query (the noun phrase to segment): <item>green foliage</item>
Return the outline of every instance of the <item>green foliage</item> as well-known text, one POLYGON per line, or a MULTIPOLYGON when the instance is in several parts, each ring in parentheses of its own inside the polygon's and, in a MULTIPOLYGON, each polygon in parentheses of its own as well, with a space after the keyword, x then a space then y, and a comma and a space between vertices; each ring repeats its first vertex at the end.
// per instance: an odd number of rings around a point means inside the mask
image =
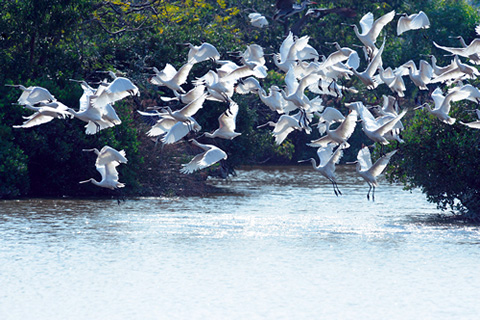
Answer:
MULTIPOLYGON (((426 195, 429 201, 436 203, 443 210, 450 209, 456 212, 460 212, 463 216, 473 220, 478 220, 480 216, 480 195, 479 191, 480 179, 478 172, 480 165, 480 143, 478 130, 468 128, 459 124, 451 126, 440 122, 426 111, 418 110, 407 124, 402 136, 405 141, 393 162, 394 166, 390 173, 390 178, 394 178, 404 182, 407 188, 421 188, 426 195)), ((457 103, 452 113, 454 117, 460 117, 456 120, 472 121, 473 117, 465 115, 466 106, 457 103)))

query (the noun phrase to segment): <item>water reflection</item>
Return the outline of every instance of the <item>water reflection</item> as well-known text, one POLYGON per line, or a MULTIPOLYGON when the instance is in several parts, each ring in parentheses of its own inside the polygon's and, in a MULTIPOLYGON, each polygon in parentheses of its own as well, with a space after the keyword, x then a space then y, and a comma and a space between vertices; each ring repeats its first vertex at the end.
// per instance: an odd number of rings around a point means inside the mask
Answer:
POLYGON ((130 199, 118 206, 115 200, 39 199, 0 202, 0 283, 0 314, 2 319, 25 319, 34 314, 36 319, 84 319, 88 318, 141 319, 225 319, 351 318, 393 319, 442 317, 472 319, 479 314, 480 284, 474 276, 478 268, 480 231, 478 227, 430 223, 425 218, 438 214, 434 205, 428 203, 420 192, 404 192, 401 185, 390 185, 381 179, 375 202, 366 200, 367 185, 355 175, 353 167, 338 167, 337 173, 342 196, 336 197, 329 182, 311 168, 298 166, 294 167, 249 168, 237 171, 238 176, 228 182, 212 181, 227 192, 206 197, 130 199))

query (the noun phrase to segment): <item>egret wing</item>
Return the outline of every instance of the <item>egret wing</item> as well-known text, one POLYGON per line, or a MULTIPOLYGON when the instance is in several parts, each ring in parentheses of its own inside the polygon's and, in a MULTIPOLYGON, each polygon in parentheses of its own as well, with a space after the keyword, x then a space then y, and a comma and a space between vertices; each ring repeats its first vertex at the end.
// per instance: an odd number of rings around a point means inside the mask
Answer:
POLYGON ((178 122, 174 125, 173 125, 166 135, 162 138, 162 142, 165 144, 172 144, 178 141, 187 135, 190 131, 190 126, 184 122, 178 122))
POLYGON ((111 162, 117 162, 116 166, 120 163, 127 163, 128 160, 125 156, 125 152, 124 150, 118 151, 115 149, 109 146, 105 146, 100 150, 100 154, 97 156, 96 165, 105 165, 111 162))
POLYGON ((361 171, 365 171, 369 169, 372 165, 371 155, 370 151, 368 147, 364 147, 358 152, 357 157, 357 161, 359 162, 361 169, 361 171))
POLYGON ((398 150, 394 150, 394 151, 388 153, 377 160, 373 166, 369 169, 372 176, 376 177, 382 173, 388 164, 391 158, 397 151, 398 150))
POLYGON ((372 39, 376 39, 385 25, 392 21, 395 16, 395 11, 393 10, 388 13, 382 16, 375 21, 371 29, 371 35, 372 39))
POLYGON ((369 32, 373 25, 374 21, 374 17, 372 12, 368 12, 368 13, 364 15, 361 19, 359 23, 361 27, 361 33, 362 35, 366 35, 369 32))
POLYGON ((320 167, 324 167, 330 160, 332 158, 334 145, 332 144, 328 144, 327 146, 323 147, 317 149, 317 155, 319 158, 320 163, 320 167))
POLYGON ((35 112, 35 113, 24 119, 28 119, 21 125, 14 125, 13 128, 28 128, 43 124, 51 121, 55 118, 54 117, 47 115, 45 115, 39 112, 35 112))
POLYGON ((199 97, 195 100, 188 104, 179 111, 183 114, 183 115, 187 117, 191 117, 197 113, 203 106, 204 101, 205 102, 207 96, 206 92, 199 97))

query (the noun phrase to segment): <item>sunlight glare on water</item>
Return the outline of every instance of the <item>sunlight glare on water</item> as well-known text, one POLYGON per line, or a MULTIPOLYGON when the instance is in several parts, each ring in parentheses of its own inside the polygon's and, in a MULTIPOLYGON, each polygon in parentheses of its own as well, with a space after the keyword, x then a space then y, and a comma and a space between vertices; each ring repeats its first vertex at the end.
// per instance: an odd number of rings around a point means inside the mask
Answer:
POLYGON ((419 192, 407 192, 382 180, 375 193, 375 203, 366 199, 367 185, 355 175, 354 167, 339 167, 337 173, 342 196, 335 197, 331 184, 309 166, 245 168, 229 181, 211 181, 227 191, 210 197, 130 199, 118 206, 115 200, 32 199, 0 202, 0 284, 0 319, 346 319, 477 319, 480 312, 480 281, 478 275, 480 232, 479 227, 433 222, 438 210, 419 192))

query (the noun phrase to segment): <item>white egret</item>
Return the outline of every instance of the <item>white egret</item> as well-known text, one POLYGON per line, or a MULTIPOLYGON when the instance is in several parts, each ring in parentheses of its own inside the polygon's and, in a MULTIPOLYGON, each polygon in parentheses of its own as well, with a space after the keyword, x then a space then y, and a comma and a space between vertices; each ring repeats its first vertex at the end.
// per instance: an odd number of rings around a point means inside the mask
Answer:
POLYGON ((264 16, 259 13, 251 13, 247 16, 250 20, 251 25, 258 28, 263 28, 263 27, 268 25, 268 21, 267 20, 264 16))
POLYGON ((115 77, 113 81, 111 82, 104 81, 100 83, 100 85, 95 92, 96 97, 95 103, 100 105, 105 106, 109 104, 113 104, 118 101, 130 96, 140 95, 139 89, 130 79, 123 77, 115 77))
POLYGON ((262 47, 260 45, 256 44, 250 44, 252 45, 248 45, 245 51, 239 54, 240 60, 242 64, 247 66, 251 69, 253 69, 257 66, 261 66, 265 65, 264 51, 262 47))
POLYGON ((364 147, 357 153, 357 161, 352 163, 356 163, 356 170, 359 175, 367 182, 369 186, 369 190, 367 194, 367 199, 370 200, 370 193, 373 188, 372 197, 372 201, 376 200, 375 199, 374 193, 376 187, 378 187, 378 183, 377 178, 384 170, 388 164, 391 158, 397 151, 397 150, 392 151, 386 154, 381 157, 372 165, 371 155, 368 147, 364 147))
POLYGON ((163 135, 169 132, 169 131, 178 121, 169 115, 165 115, 164 113, 155 112, 153 113, 145 112, 137 110, 138 113, 145 117, 151 117, 155 119, 155 122, 147 133, 148 136, 156 137, 157 136, 163 135))
POLYGON ((212 133, 205 133, 205 137, 210 138, 214 138, 218 137, 219 138, 231 140, 238 136, 242 133, 235 132, 236 124, 236 120, 239 109, 238 104, 233 101, 230 101, 230 104, 227 110, 220 115, 218 119, 219 124, 219 128, 212 133))
POLYGON ((208 94, 207 99, 212 100, 224 102, 228 102, 229 98, 233 97, 235 86, 237 79, 231 78, 227 81, 216 72, 210 69, 205 75, 199 78, 194 81, 194 85, 205 85, 207 89, 208 94))
POLYGON ((326 134, 318 139, 314 140, 307 144, 308 146, 315 147, 325 147, 329 144, 335 145, 339 144, 343 144, 345 149, 350 146, 347 141, 351 136, 354 132, 357 120, 358 114, 356 110, 351 110, 345 119, 338 127, 334 129, 330 129, 331 124, 333 123, 333 119, 331 118, 327 121, 326 134))
POLYGON ((463 91, 455 88, 444 95, 441 88, 437 87, 432 93, 431 96, 433 100, 435 105, 433 110, 429 103, 425 103, 415 109, 426 107, 429 112, 443 122, 447 124, 452 125, 455 123, 456 119, 451 117, 449 114, 451 107, 451 102, 459 101, 465 99, 470 95, 468 91, 463 91))
POLYGON ((17 88, 22 90, 22 94, 20 96, 17 101, 18 104, 28 106, 33 105, 40 102, 44 102, 48 103, 56 100, 54 96, 45 88, 37 86, 32 86, 26 87, 22 85, 8 85, 8 84, 4 86, 17 88))
POLYGON ((430 27, 430 22, 426 14, 422 10, 416 14, 409 15, 405 13, 402 14, 397 23, 397 36, 400 36, 401 34, 410 30, 425 29, 430 27))
POLYGON ((129 79, 122 77, 117 77, 110 83, 103 81, 97 89, 93 88, 84 81, 79 81, 71 79, 69 81, 79 82, 83 88, 84 92, 80 99, 80 106, 78 111, 69 108, 69 113, 87 123, 85 132, 88 134, 95 134, 102 130, 116 125, 120 125, 122 122, 118 115, 113 107, 114 103, 130 95, 139 95, 139 89, 129 79))
POLYGON ((308 48, 308 42, 310 38, 309 36, 304 36, 300 38, 295 38, 291 32, 290 32, 286 38, 285 38, 280 47, 279 53, 273 54, 273 60, 275 64, 278 68, 284 72, 288 72, 290 66, 294 66, 298 60, 300 60, 299 54, 306 48, 308 48))
POLYGON ((179 121, 174 124, 162 138, 161 140, 163 144, 172 144, 177 142, 191 132, 191 131, 198 132, 201 130, 201 127, 196 120, 191 116, 189 123, 179 121))
POLYGON ((208 60, 220 60, 220 55, 218 51, 215 46, 209 43, 205 42, 198 46, 194 46, 192 43, 188 43, 182 44, 189 47, 190 49, 188 53, 188 64, 194 64, 208 60))
POLYGON ((349 59, 351 55, 356 53, 356 51, 350 48, 346 47, 342 47, 336 42, 330 43, 328 42, 325 44, 334 45, 337 50, 329 55, 321 64, 321 68, 326 68, 334 65, 340 62, 341 62, 345 61, 349 59))
POLYGON ((158 86, 165 86, 174 91, 185 93, 185 90, 181 86, 186 82, 188 75, 194 64, 191 62, 187 62, 177 71, 171 64, 167 63, 163 70, 159 71, 156 67, 151 68, 155 71, 155 76, 151 77, 148 82, 158 86))
POLYGON ((409 72, 409 76, 413 83, 421 90, 428 90, 427 84, 431 83, 433 76, 433 69, 431 65, 426 61, 422 59, 419 63, 419 67, 418 70, 413 60, 410 60, 401 66, 405 68, 408 68, 409 72))
MULTIPOLYGON (((405 96, 404 92, 406 89, 403 77, 405 74, 406 68, 402 67, 397 68, 394 70, 390 67, 383 69, 383 66, 379 66, 378 69, 379 71, 378 76, 382 82, 386 84, 390 88, 392 92, 397 94, 400 98, 405 96)), ((376 82, 381 82, 377 80, 376 82)))
POLYGON ((362 102, 354 102, 352 103, 346 103, 345 105, 350 108, 357 110, 362 120, 362 124, 363 130, 367 137, 373 141, 379 143, 383 146, 389 144, 388 138, 390 138, 394 135, 386 135, 392 132, 392 130, 399 128, 397 125, 407 112, 407 110, 403 110, 400 114, 396 115, 391 115, 383 116, 375 119, 368 109, 364 106, 362 102))
POLYGON ((380 33, 385 26, 387 24, 392 21, 395 15, 395 11, 393 10, 374 21, 374 15, 370 12, 363 16, 360 22, 362 32, 360 33, 356 24, 350 26, 352 26, 357 37, 366 47, 369 55, 372 59, 375 56, 378 50, 375 45, 377 39, 380 33))
POLYGON ((102 180, 97 181, 93 178, 83 181, 78 182, 81 183, 86 183, 90 182, 98 186, 106 188, 113 190, 118 188, 122 188, 126 185, 118 181, 119 175, 116 169, 117 166, 122 163, 127 163, 127 159, 125 156, 125 150, 118 151, 108 146, 104 146, 100 151, 96 148, 90 149, 84 149, 81 151, 94 151, 97 157, 95 164, 97 170, 101 175, 102 180))
MULTIPOLYGON (((442 46, 437 44, 438 43, 434 42, 432 43, 438 48, 446 51, 449 52, 454 55, 458 55, 464 57, 469 58, 470 62, 474 64, 480 64, 479 54, 480 52, 480 40, 479 38, 475 38, 468 46, 460 48, 442 46)), ((463 44, 465 44, 464 41, 463 44)))
POLYGON ((14 125, 13 128, 28 128, 47 123, 56 118, 60 119, 64 119, 72 116, 68 111, 68 107, 58 101, 54 101, 52 102, 39 102, 34 105, 29 105, 29 109, 36 111, 29 116, 23 117, 26 121, 21 125, 14 125))
POLYGON ((456 67, 453 68, 434 78, 431 82, 436 83, 440 82, 443 83, 451 81, 457 81, 465 78, 476 79, 480 74, 477 68, 466 64, 462 63, 458 55, 454 55, 454 59, 456 67))
POLYGON ((188 174, 206 168, 218 162, 218 161, 227 159, 227 154, 221 149, 213 145, 207 144, 202 144, 198 142, 194 139, 192 139, 191 142, 198 147, 199 147, 205 151, 196 155, 190 162, 186 164, 182 164, 182 168, 180 170, 181 173, 188 174))
POLYGON ((363 72, 357 72, 358 65, 351 66, 351 69, 354 73, 362 82, 368 89, 375 89, 378 85, 378 80, 374 76, 377 70, 381 67, 382 63, 381 56, 383 52, 385 44, 385 39, 382 45, 375 53, 373 58, 366 68, 363 72))
POLYGON ((330 144, 325 147, 318 148, 317 152, 320 162, 318 166, 317 165, 315 159, 313 158, 297 161, 300 162, 306 162, 310 161, 314 169, 318 171, 326 178, 332 183, 333 189, 336 196, 341 195, 342 194, 338 187, 335 174, 335 166, 340 160, 343 155, 343 149, 346 149, 344 144, 339 145, 335 151, 333 151, 334 145, 330 144))
POLYGON ((166 102, 175 101, 180 101, 181 103, 186 105, 192 102, 198 98, 202 95, 203 95, 206 89, 205 85, 198 85, 193 88, 187 92, 183 94, 179 94, 177 91, 173 91, 175 97, 167 97, 161 96, 160 98, 161 100, 166 102))
POLYGON ((455 59, 452 59, 449 65, 445 66, 438 66, 437 63, 437 58, 433 55, 427 55, 425 56, 430 57, 432 62, 431 65, 433 69, 434 75, 434 77, 440 76, 442 74, 446 72, 456 68, 457 66, 455 59))
POLYGON ((309 114, 305 115, 303 110, 300 110, 299 112, 293 115, 287 115, 285 114, 280 116, 276 123, 272 121, 268 121, 268 122, 262 125, 257 126, 257 128, 261 128, 268 125, 274 127, 272 134, 275 138, 275 142, 278 146, 284 141, 288 134, 296 130, 304 130, 307 134, 311 132, 311 128, 303 122, 310 121, 312 116, 309 114))
POLYGON ((268 95, 266 92, 261 86, 257 79, 253 77, 249 77, 241 82, 236 86, 235 91, 240 94, 252 93, 256 93, 264 104, 269 107, 270 110, 276 112, 280 114, 288 113, 298 108, 290 101, 285 100, 281 92, 282 91, 278 86, 272 85, 269 90, 268 95))
POLYGON ((173 118, 178 121, 187 123, 191 122, 191 117, 193 116, 202 108, 208 94, 204 93, 195 100, 178 110, 173 111, 168 105, 164 110, 163 115, 167 113, 173 118))

